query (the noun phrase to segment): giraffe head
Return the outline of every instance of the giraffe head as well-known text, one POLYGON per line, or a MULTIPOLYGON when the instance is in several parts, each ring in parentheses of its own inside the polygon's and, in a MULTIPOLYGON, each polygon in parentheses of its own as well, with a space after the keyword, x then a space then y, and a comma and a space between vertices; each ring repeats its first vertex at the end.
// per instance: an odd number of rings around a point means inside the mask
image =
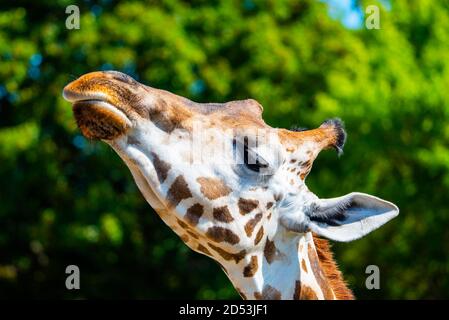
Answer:
POLYGON ((63 92, 64 98, 72 103, 75 117, 80 130, 87 138, 103 140, 113 148, 128 166, 140 191, 166 224, 175 231, 190 248, 211 257, 220 263, 237 288, 246 296, 272 298, 285 296, 265 279, 263 269, 274 265, 297 264, 298 254, 293 258, 291 252, 298 252, 299 243, 309 241, 310 232, 338 241, 350 241, 360 238, 395 217, 400 212, 394 204, 367 194, 355 193, 332 199, 320 199, 305 186, 305 179, 321 149, 333 148, 341 153, 346 135, 339 119, 325 121, 317 130, 293 131, 269 127, 262 119, 262 106, 254 100, 233 101, 221 104, 199 104, 168 92, 143 85, 123 73, 110 71, 89 73, 67 85, 63 92), (254 282, 260 282, 252 292, 246 289, 254 282))

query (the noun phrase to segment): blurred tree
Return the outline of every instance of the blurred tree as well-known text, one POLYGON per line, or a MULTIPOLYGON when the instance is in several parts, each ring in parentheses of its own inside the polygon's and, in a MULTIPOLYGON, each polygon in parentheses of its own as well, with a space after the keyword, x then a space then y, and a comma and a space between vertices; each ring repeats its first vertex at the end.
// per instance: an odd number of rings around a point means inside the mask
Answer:
MULTIPOLYGON (((200 1, 78 1, 81 13, 81 29, 72 31, 65 28, 65 7, 75 3, 71 0, 18 1, 0 4, 0 182, 0 297, 129 298, 234 298, 238 296, 219 267, 212 261, 191 251, 162 223, 137 190, 127 169, 113 151, 102 144, 86 141, 76 128, 69 104, 62 99, 61 91, 64 85, 83 73, 104 69, 120 70, 151 86, 169 90, 199 101, 223 101, 253 97, 265 106, 264 118, 273 126, 288 127, 295 125, 316 127, 326 118, 338 116, 345 120, 349 137, 344 157, 338 160, 332 152, 320 155, 308 180, 309 187, 321 197, 332 197, 356 190, 375 194, 395 202, 402 209, 399 217, 366 238, 352 243, 335 245, 338 260, 351 286, 359 298, 447 298, 449 290, 448 232, 449 214, 446 202, 449 185, 449 4, 443 0, 409 0, 381 1, 381 30, 349 29, 329 15, 326 3, 314 0, 292 1, 288 0, 200 1), (81 271, 81 291, 65 290, 65 266, 77 264, 81 271), (377 264, 381 271, 381 290, 368 290, 364 287, 366 265, 377 264)), ((368 3, 359 0, 354 9, 361 11, 368 3)))

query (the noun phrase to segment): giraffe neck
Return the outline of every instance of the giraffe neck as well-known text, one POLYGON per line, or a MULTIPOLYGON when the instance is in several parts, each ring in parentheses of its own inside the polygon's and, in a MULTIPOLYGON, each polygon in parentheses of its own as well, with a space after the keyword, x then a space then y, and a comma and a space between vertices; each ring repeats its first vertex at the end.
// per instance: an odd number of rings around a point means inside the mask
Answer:
POLYGON ((223 265, 228 276, 238 292, 246 299, 338 299, 320 263, 312 234, 310 232, 303 235, 288 233, 275 236, 270 242, 267 238, 263 251, 247 255, 239 265, 232 264, 223 265))

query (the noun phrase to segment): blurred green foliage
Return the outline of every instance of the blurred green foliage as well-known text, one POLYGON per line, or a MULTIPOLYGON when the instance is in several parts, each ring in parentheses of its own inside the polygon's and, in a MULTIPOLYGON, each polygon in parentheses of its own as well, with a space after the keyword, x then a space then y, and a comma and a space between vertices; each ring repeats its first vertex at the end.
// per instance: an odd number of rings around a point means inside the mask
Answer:
MULTIPOLYGON (((83 73, 104 69, 120 70, 151 86, 168 90, 201 102, 217 102, 252 97, 263 103, 265 120, 273 126, 288 128, 293 125, 316 127, 325 119, 337 116, 345 121, 349 137, 343 158, 337 159, 333 152, 322 152, 308 180, 309 187, 320 197, 338 196, 351 191, 368 192, 395 202, 401 209, 400 216, 362 240, 333 246, 342 270, 358 298, 449 298, 449 210, 447 204, 449 185, 449 2, 442 0, 395 0, 386 8, 381 5, 381 30, 347 29, 336 19, 330 17, 326 3, 314 0, 292 1, 288 0, 198 1, 167 0, 129 1, 18 0, 2 2, 0 8, 0 297, 127 298, 234 298, 238 296, 217 264, 211 260, 189 250, 159 219, 139 193, 128 170, 115 153, 104 144, 86 141, 77 130, 70 106, 61 96, 63 86, 83 73), (77 264, 81 271, 81 291, 65 290, 65 266, 77 264), (381 272, 381 290, 365 290, 365 267, 371 264, 379 265, 381 272), (65 7, 72 4, 80 5, 81 29, 67 31, 65 7)), ((361 11, 375 0, 357 2, 361 11)))

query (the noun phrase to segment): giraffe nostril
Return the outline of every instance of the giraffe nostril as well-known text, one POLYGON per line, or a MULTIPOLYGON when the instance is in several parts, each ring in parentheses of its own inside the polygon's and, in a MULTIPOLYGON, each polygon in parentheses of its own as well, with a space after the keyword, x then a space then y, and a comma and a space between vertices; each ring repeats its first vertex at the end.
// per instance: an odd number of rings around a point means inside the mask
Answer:
POLYGON ((112 71, 104 71, 105 74, 110 75, 111 75, 113 79, 121 82, 129 84, 133 84, 138 83, 132 77, 124 73, 117 71, 116 71, 110 70, 112 71))

